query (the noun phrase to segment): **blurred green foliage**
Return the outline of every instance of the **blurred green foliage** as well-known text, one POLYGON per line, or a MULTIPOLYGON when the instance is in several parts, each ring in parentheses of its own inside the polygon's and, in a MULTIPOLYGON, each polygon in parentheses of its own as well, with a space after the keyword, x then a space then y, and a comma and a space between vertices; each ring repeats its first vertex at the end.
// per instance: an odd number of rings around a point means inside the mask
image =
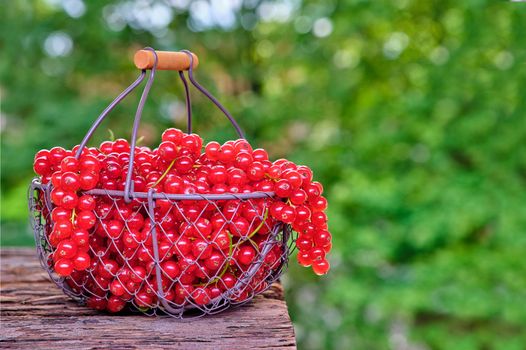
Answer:
MULTIPOLYGON (((137 74, 130 61, 135 49, 145 46, 171 50, 189 48, 200 56, 198 79, 221 99, 242 124, 253 144, 267 148, 274 158, 283 157, 310 165, 325 186, 330 205, 330 227, 334 237, 333 269, 328 276, 319 278, 292 263, 285 279, 288 301, 301 349, 523 349, 526 343, 526 146, 526 4, 485 0, 302 1, 298 0, 229 2, 183 1, 88 1, 75 0, 17 1, 0 3, 0 40, 2 188, 2 244, 33 244, 26 220, 26 187, 32 176, 32 157, 38 149, 59 145, 70 148, 79 141, 97 115, 137 74)), ((148 103, 141 132, 147 144, 157 142, 163 128, 173 125, 184 128, 184 107, 180 83, 173 72, 160 72, 148 103)), ((207 101, 194 92, 195 129, 207 140, 224 140, 235 137, 231 127, 207 101)), ((138 95, 128 98, 99 129, 95 142, 108 137, 107 128, 120 137, 128 137, 138 95)))

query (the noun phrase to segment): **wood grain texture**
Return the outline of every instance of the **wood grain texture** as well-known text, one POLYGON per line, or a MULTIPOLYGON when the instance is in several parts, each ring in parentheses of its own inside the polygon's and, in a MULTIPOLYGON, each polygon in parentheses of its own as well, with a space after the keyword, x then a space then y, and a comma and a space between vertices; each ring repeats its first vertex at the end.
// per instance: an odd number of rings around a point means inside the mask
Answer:
POLYGON ((0 293, 1 313, 1 323, 0 348, 5 349, 192 349, 265 349, 272 348, 295 349, 294 331, 289 317, 281 285, 275 283, 271 289, 244 306, 226 311, 217 315, 182 321, 165 316, 159 317, 150 317, 142 315, 128 315, 118 316, 105 314, 80 306, 64 295, 49 279, 38 263, 35 251, 31 249, 4 249, 0 251, 1 265, 0 293))

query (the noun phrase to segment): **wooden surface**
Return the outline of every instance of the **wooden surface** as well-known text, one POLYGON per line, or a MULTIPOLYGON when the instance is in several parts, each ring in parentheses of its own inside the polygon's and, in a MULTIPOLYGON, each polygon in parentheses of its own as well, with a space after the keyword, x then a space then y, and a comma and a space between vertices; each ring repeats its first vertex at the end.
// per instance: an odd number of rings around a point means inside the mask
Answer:
POLYGON ((175 348, 188 349, 240 349, 277 348, 292 349, 296 348, 293 328, 288 313, 281 286, 277 283, 268 291, 244 306, 226 311, 217 315, 182 321, 167 317, 151 317, 140 315, 130 315, 118 316, 105 314, 80 306, 64 295, 49 279, 38 263, 34 249, 4 249, 0 251, 1 265, 1 280, 0 285, 1 319, 0 348, 5 349, 167 349, 175 348))

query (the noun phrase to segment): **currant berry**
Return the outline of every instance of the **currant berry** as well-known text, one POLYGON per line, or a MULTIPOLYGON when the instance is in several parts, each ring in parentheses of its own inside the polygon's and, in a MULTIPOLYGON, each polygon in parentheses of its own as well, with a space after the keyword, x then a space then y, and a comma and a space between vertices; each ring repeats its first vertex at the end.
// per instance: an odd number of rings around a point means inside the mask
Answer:
POLYGON ((303 252, 299 251, 297 256, 297 260, 300 265, 304 267, 308 267, 312 265, 312 260, 311 260, 309 252, 303 252))
POLYGON ((152 295, 144 291, 140 291, 135 295, 134 299, 134 303, 139 307, 152 307, 153 305, 153 299, 152 295))
POLYGON ((90 255, 84 252, 78 252, 76 256, 73 261, 73 265, 75 269, 75 270, 80 271, 86 270, 90 265, 91 264, 91 260, 90 255))
POLYGON ((208 175, 208 179, 210 183, 214 184, 218 184, 225 183, 227 179, 227 173, 225 167, 221 165, 216 165, 211 168, 211 170, 208 175))
POLYGON ((303 180, 303 179, 300 174, 296 171, 294 170, 296 169, 295 165, 291 165, 291 169, 285 170, 283 171, 282 178, 287 180, 293 189, 298 189, 302 186, 303 180))
POLYGON ((199 305, 204 305, 208 304, 211 300, 209 293, 207 288, 204 288, 201 287, 194 289, 191 294, 191 296, 196 304, 199 305))
POLYGON ((246 169, 252 164, 253 160, 253 159, 250 153, 246 151, 241 151, 236 155, 235 159, 234 164, 237 167, 241 169, 246 169))
POLYGON ((169 141, 164 141, 159 145, 158 152, 160 158, 167 162, 170 162, 174 160, 178 155, 178 148, 173 142, 169 141))
POLYGON ((34 170, 36 174, 43 176, 47 175, 51 172, 52 166, 50 162, 47 158, 40 157, 35 159, 33 165, 33 170, 34 170))
POLYGON ((180 270, 178 265, 175 261, 169 260, 170 261, 166 261, 161 264, 161 268, 164 274, 172 280, 178 277, 180 273, 180 270))
POLYGON ((256 253, 255 249, 251 246, 244 246, 239 249, 239 251, 237 255, 237 261, 242 264, 245 265, 250 265, 254 259, 256 254, 256 253))
POLYGON ((319 197, 322 193, 319 186, 312 182, 303 187, 309 199, 311 199, 319 197))
POLYGON ((118 153, 129 153, 130 149, 130 146, 127 140, 121 138, 114 141, 112 147, 112 151, 118 153))
POLYGON ((110 259, 106 259, 106 260, 101 261, 101 263, 98 267, 97 271, 99 276, 106 279, 110 279, 114 277, 119 269, 119 264, 115 261, 110 259))
POLYGON ((228 250, 231 243, 228 233, 225 232, 227 231, 221 230, 214 234, 212 234, 213 240, 213 242, 218 249, 224 251, 224 250, 228 250))
POLYGON ((175 245, 172 250, 174 254, 176 254, 180 256, 185 256, 192 251, 192 244, 188 237, 181 235, 177 240, 175 245))
POLYGON ((316 246, 320 247, 324 247, 331 243, 331 235, 328 231, 324 230, 321 230, 314 235, 314 242, 316 246))
POLYGON ((65 149, 61 147, 53 147, 50 151, 50 156, 52 164, 57 166, 60 165, 61 162, 64 157, 66 157, 67 153, 65 149))
POLYGON ((301 176, 303 181, 302 182, 303 184, 307 184, 311 182, 313 177, 313 174, 311 170, 306 166, 298 166, 296 170, 300 175, 301 176))
POLYGON ((61 163, 60 168, 62 172, 77 172, 79 168, 79 164, 78 160, 74 157, 70 156, 68 156, 62 159, 61 163))
POLYGON ((51 200, 55 205, 59 206, 62 204, 62 200, 65 194, 65 191, 60 188, 54 187, 56 188, 53 188, 50 194, 51 200))
POLYGON ((54 269, 57 274, 63 277, 66 277, 72 274, 74 268, 72 260, 66 258, 62 258, 57 260, 54 265, 54 269))
POLYGON ((264 178, 265 172, 264 166, 259 162, 254 162, 248 167, 246 173, 249 180, 254 181, 258 181, 264 178))
POLYGON ((90 171, 85 171, 87 172, 81 172, 79 177, 79 181, 80 189, 87 191, 88 190, 94 189, 97 185, 99 181, 99 177, 97 174, 90 171))
POLYGON ((313 212, 311 215, 311 219, 312 223, 318 227, 322 228, 326 225, 327 221, 327 217, 325 213, 320 211, 316 212, 313 212))
POLYGON ((172 142, 176 145, 180 144, 183 138, 184 134, 181 130, 173 128, 169 128, 164 131, 162 135, 162 141, 168 141, 172 142))
POLYGON ((295 189, 291 194, 289 198, 292 204, 297 205, 295 206, 301 205, 306 201, 307 197, 307 195, 305 191, 301 189, 295 189))
POLYGON ((318 196, 320 197, 317 197, 309 199, 309 204, 314 211, 324 211, 327 207, 327 200, 322 196, 318 196))
POLYGON ((303 205, 300 205, 295 208, 296 217, 295 220, 297 221, 304 222, 310 220, 311 216, 311 212, 309 208, 307 206, 303 205))
POLYGON ((312 249, 313 243, 311 239, 305 237, 301 237, 300 235, 296 241, 296 245, 299 251, 302 252, 307 252, 312 249))
POLYGON ((293 223, 295 219, 295 211, 293 207, 288 205, 285 205, 279 213, 279 220, 289 224, 293 223))
POLYGON ((72 225, 70 221, 66 219, 67 220, 64 220, 56 221, 53 227, 53 228, 52 232, 61 240, 70 237, 71 234, 73 229, 72 225))
POLYGON ((267 161, 269 158, 267 153, 264 149, 258 148, 253 151, 252 154, 254 161, 267 161))
POLYGON ((225 145, 221 146, 220 151, 218 157, 219 161, 220 161, 224 164, 228 164, 232 163, 235 157, 235 147, 230 144, 223 144, 225 145))
POLYGON ((250 224, 245 218, 241 217, 236 217, 229 225, 229 229, 232 235, 235 236, 240 237, 244 237, 248 235, 250 227, 250 224))
POLYGON ((138 265, 133 267, 132 267, 130 275, 130 280, 135 283, 140 283, 145 279, 146 275, 146 271, 144 267, 138 265))
POLYGON ((60 207, 56 207, 52 210, 51 215, 51 217, 52 221, 56 223, 56 222, 64 220, 70 220, 72 215, 72 210, 67 209, 60 207))
POLYGON ((316 248, 313 249, 309 251, 310 259, 314 262, 325 259, 325 251, 321 248, 316 247, 316 248))
POLYGON ((80 229, 75 229, 71 235, 71 240, 76 244, 78 249, 81 249, 81 247, 87 247, 89 242, 89 235, 88 231, 80 229))
POLYGON ((64 240, 60 242, 59 242, 56 250, 55 255, 61 258, 71 259, 76 255, 77 251, 77 245, 71 240, 64 240))
POLYGON ((119 312, 125 308, 126 302, 121 299, 117 296, 114 295, 109 297, 107 303, 106 308, 109 312, 114 313, 115 313, 119 312))
POLYGON ((84 155, 80 157, 79 167, 80 171, 80 172, 89 173, 97 173, 100 171, 101 167, 100 162, 96 157, 96 156, 88 154, 89 155, 84 155))
POLYGON ((115 278, 110 284, 109 289, 112 294, 116 296, 121 296, 126 293, 126 289, 125 287, 118 278, 115 278))
POLYGON ((330 264, 329 263, 326 259, 321 259, 323 260, 319 260, 312 263, 312 268, 316 275, 323 275, 327 273, 328 272, 330 268, 330 264))
POLYGON ((85 210, 90 211, 95 210, 96 206, 96 201, 94 197, 90 195, 84 195, 80 197, 77 204, 78 209, 83 211, 85 210))
POLYGON ((196 239, 193 243, 192 254, 198 259, 204 260, 209 258, 211 255, 212 251, 212 247, 209 243, 202 239, 196 239))
POLYGON ((115 220, 110 220, 110 221, 103 223, 104 228, 107 235, 111 238, 118 238, 121 234, 123 230, 124 227, 121 221, 115 220))
POLYGON ((188 156, 181 156, 176 159, 175 164, 175 169, 181 174, 185 174, 191 171, 194 165, 193 159, 188 156))
POLYGON ((225 258, 223 254, 217 251, 213 251, 210 255, 204 262, 205 267, 213 272, 217 271, 220 267, 222 267, 225 261, 225 258))
POLYGON ((232 168, 228 171, 227 176, 227 181, 229 185, 233 186, 237 186, 245 184, 247 178, 246 174, 243 170, 235 168, 232 168))
POLYGON ((62 197, 62 199, 60 205, 65 208, 68 209, 74 209, 76 206, 78 201, 78 197, 75 192, 72 192, 66 191, 62 197))
POLYGON ((88 230, 90 229, 96 224, 97 220, 95 215, 92 211, 88 210, 84 210, 80 212, 79 212, 76 218, 76 223, 77 227, 81 229, 88 230))
POLYGON ((99 297, 91 296, 87 301, 87 306, 93 309, 101 311, 106 309, 107 305, 107 300, 103 297, 99 297))
POLYGON ((219 155, 221 146, 218 142, 212 141, 213 142, 209 142, 205 147, 205 154, 207 158, 214 161, 217 160, 219 155))
POLYGON ((237 282, 237 279, 233 274, 229 273, 225 273, 221 278, 218 284, 220 284, 218 285, 226 290, 228 290, 234 287, 237 282))
POLYGON ((283 198, 288 198, 292 192, 293 188, 289 182, 289 181, 285 179, 280 179, 282 180, 277 181, 274 187, 274 190, 277 196, 283 198))
POLYGON ((200 151, 202 146, 202 139, 196 134, 192 134, 188 135, 184 135, 182 141, 182 146, 189 150, 191 152, 197 154, 199 154, 200 151))

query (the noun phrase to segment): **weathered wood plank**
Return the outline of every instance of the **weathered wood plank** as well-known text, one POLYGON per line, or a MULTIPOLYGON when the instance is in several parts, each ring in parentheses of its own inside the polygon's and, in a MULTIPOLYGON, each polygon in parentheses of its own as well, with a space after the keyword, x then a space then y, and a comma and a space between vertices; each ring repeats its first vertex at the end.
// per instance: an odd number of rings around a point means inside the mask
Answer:
POLYGON ((296 347, 293 329, 283 297, 283 291, 280 284, 274 284, 271 289, 248 304, 239 308, 226 311, 217 315, 182 321, 165 316, 159 317, 151 317, 140 315, 130 315, 114 316, 98 312, 78 305, 60 292, 49 279, 38 263, 34 249, 3 249, 0 254, 1 264, 0 292, 1 320, 0 348, 13 349, 165 349, 173 348, 200 349, 281 348, 292 349, 296 347))

